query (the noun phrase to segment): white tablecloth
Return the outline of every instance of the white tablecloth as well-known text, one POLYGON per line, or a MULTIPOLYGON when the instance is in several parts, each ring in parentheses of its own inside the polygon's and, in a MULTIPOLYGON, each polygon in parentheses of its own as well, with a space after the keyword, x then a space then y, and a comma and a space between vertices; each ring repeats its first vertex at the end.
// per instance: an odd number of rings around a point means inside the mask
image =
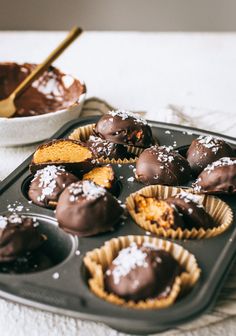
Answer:
MULTIPOLYGON (((235 114, 236 98, 235 92, 236 84, 236 34, 204 34, 138 33, 90 32, 84 34, 56 63, 60 68, 81 78, 86 82, 88 90, 88 97, 97 96, 106 100, 115 106, 136 110, 147 110, 147 118, 190 125, 212 130, 235 136, 236 130, 236 118, 235 114)), ((0 299, 0 336, 67 335, 71 336, 80 335, 118 335, 118 333, 102 325, 58 316, 29 308, 0 299)), ((0 61, 40 62, 66 34, 50 32, 0 32, 0 61)), ((231 272, 231 276, 224 288, 223 294, 214 311, 189 324, 169 332, 168 335, 235 335, 236 323, 236 302, 235 275, 231 272)), ((35 145, 26 147, 0 148, 0 179, 4 178, 35 149, 35 145)))

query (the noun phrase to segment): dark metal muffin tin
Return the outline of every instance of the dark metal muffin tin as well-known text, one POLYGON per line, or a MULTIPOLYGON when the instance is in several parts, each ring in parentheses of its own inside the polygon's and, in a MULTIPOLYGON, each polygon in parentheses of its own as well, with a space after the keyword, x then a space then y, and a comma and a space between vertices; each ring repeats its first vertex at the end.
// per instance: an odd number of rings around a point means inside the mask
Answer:
MULTIPOLYGON (((30 175, 28 168, 31 157, 22 164, 5 180, 0 185, 0 213, 6 213, 7 205, 17 201, 23 204, 29 215, 37 217, 42 231, 47 233, 49 237, 47 249, 48 253, 55 258, 55 266, 50 269, 40 272, 21 275, 12 275, 0 274, 0 296, 24 304, 53 312, 67 315, 73 317, 102 322, 116 329, 135 334, 151 333, 171 328, 177 325, 188 321, 196 317, 212 307, 235 257, 236 247, 236 223, 235 219, 230 228, 221 235, 208 239, 175 241, 195 255, 202 272, 200 280, 189 294, 168 308, 159 310, 134 310, 113 305, 98 298, 89 290, 87 283, 87 273, 83 264, 83 257, 86 252, 100 246, 109 239, 122 235, 146 235, 145 231, 140 228, 129 218, 113 232, 99 235, 94 237, 78 239, 67 234, 57 227, 53 211, 29 203, 26 197, 27 179, 30 175)), ((176 148, 188 145, 200 134, 207 135, 219 135, 204 131, 176 125, 150 121, 154 135, 159 139, 160 144, 170 145, 174 144, 176 148)), ((143 187, 140 183, 126 181, 129 177, 133 176, 133 165, 126 164, 122 166, 114 165, 117 177, 123 176, 121 192, 118 198, 124 202, 129 194, 143 187)), ((55 138, 67 137, 75 128, 96 122, 97 117, 92 117, 70 122, 52 137, 55 138)), ((225 196, 221 198, 232 207, 235 214, 236 208, 236 196, 225 196)), ((224 136, 220 136, 234 147, 236 147, 236 139, 224 136)))

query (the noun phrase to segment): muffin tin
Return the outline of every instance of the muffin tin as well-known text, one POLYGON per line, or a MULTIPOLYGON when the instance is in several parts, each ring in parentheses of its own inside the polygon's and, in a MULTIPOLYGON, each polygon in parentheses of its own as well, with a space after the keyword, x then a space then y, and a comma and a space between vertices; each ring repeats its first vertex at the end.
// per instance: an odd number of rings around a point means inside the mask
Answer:
MULTIPOLYGON (((49 239, 45 247, 46 251, 53 259, 55 265, 51 268, 41 272, 19 275, 0 274, 0 296, 20 303, 73 317, 102 322, 118 330, 137 334, 158 332, 174 327, 179 324, 186 322, 196 317, 212 307, 229 270, 235 258, 236 247, 236 219, 232 224, 229 229, 220 235, 213 238, 198 240, 174 240, 179 244, 194 254, 202 271, 200 279, 191 292, 186 296, 180 299, 171 307, 159 310, 134 310, 113 305, 98 298, 89 290, 87 283, 88 275, 83 263, 83 258, 86 252, 103 245, 105 241, 118 236, 129 235, 140 235, 151 234, 142 230, 129 216, 115 231, 88 238, 77 238, 63 232, 57 225, 53 210, 43 208, 28 202, 27 193, 30 177, 28 168, 32 157, 30 157, 22 164, 6 179, 0 185, 0 214, 5 214, 9 204, 16 206, 23 205, 25 213, 29 216, 35 216, 40 224, 40 231, 48 233, 49 239)), ((236 149, 236 139, 196 129, 176 125, 150 121, 154 135, 158 138, 161 145, 172 145, 176 149, 180 148, 183 154, 186 150, 186 146, 199 135, 219 135, 236 149)), ((118 179, 121 175, 121 185, 119 198, 123 203, 129 194, 144 187, 139 182, 127 180, 134 175, 133 170, 135 163, 121 165, 113 165, 118 179)), ((92 117, 70 122, 52 137, 59 138, 67 137, 75 128, 96 122, 99 117, 92 117)), ((236 196, 223 196, 222 199, 236 212, 236 196)))

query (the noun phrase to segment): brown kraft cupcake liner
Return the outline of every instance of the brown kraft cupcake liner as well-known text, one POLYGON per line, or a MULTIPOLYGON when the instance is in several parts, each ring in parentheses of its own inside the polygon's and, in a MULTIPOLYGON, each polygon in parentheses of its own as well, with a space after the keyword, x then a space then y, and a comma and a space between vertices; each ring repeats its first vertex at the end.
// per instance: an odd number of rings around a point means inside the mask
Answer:
POLYGON ((90 277, 88 283, 90 290, 98 297, 110 303, 128 308, 141 309, 158 309, 167 307, 173 304, 179 296, 188 291, 195 285, 199 278, 201 271, 194 256, 180 245, 158 238, 147 236, 137 236, 132 235, 128 236, 123 236, 109 240, 101 248, 97 248, 87 253, 84 259, 84 263, 90 274, 90 277), (163 249, 170 253, 179 263, 183 267, 184 271, 180 275, 176 277, 170 292, 167 297, 152 298, 136 302, 131 300, 130 301, 126 301, 114 294, 106 292, 104 286, 104 273, 108 267, 116 257, 121 249, 128 247, 133 241, 137 244, 149 243, 156 246, 159 249, 163 249))
POLYGON ((231 208, 224 202, 218 198, 213 196, 203 194, 197 196, 202 196, 200 202, 204 207, 206 212, 211 215, 216 224, 216 228, 204 230, 203 228, 199 229, 184 229, 179 228, 175 230, 173 229, 167 229, 161 228, 156 225, 145 219, 143 215, 135 211, 135 203, 134 199, 137 194, 140 194, 147 197, 154 197, 158 199, 165 199, 169 197, 173 196, 182 191, 193 193, 193 189, 189 188, 185 189, 177 187, 173 187, 160 185, 152 185, 143 188, 127 197, 126 202, 126 206, 128 211, 130 215, 139 226, 145 230, 157 235, 158 236, 175 239, 193 239, 208 238, 216 236, 222 233, 232 224, 233 218, 233 213, 231 208))

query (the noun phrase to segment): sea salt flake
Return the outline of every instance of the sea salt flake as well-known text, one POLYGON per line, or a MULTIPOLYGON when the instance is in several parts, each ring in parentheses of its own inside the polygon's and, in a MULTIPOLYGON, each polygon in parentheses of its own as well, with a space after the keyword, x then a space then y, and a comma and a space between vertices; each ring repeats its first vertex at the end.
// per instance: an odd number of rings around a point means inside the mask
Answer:
POLYGON ((80 196, 84 196, 88 199, 93 200, 105 195, 106 191, 105 188, 102 187, 95 184, 94 182, 85 180, 84 182, 80 184, 79 182, 73 183, 68 187, 69 193, 70 191, 70 196, 69 200, 72 202, 76 201, 80 196))
POLYGON ((211 172, 212 171, 219 167, 228 166, 236 165, 236 158, 231 159, 230 157, 224 157, 220 159, 216 161, 215 161, 211 164, 208 165, 204 170, 204 171, 208 172, 209 175, 211 172))
POLYGON ((132 270, 138 267, 144 267, 144 268, 148 267, 148 265, 146 261, 147 254, 144 252, 139 248, 138 248, 137 244, 133 242, 130 246, 121 250, 118 255, 113 261, 112 263, 115 267, 113 269, 111 274, 112 274, 114 281, 115 284, 119 284, 120 280, 120 278, 125 276, 132 270))
POLYGON ((59 279, 60 276, 58 272, 54 272, 56 273, 53 273, 52 277, 54 277, 52 278, 56 280, 59 279))
POLYGON ((0 229, 4 229, 6 227, 7 223, 7 218, 3 216, 0 216, 0 229))
POLYGON ((201 205, 202 197, 185 191, 182 191, 175 196, 177 198, 183 199, 185 202, 186 203, 192 202, 199 205, 200 203, 201 205))
POLYGON ((43 189, 41 189, 41 194, 38 198, 38 201, 42 201, 48 196, 52 195, 56 187, 56 180, 58 176, 65 172, 65 168, 62 166, 49 165, 44 168, 37 171, 34 177, 33 181, 34 181, 39 178, 39 181, 38 186, 43 189))
POLYGON ((134 180, 134 177, 130 177, 126 180, 129 182, 134 182, 135 178, 134 180))
POLYGON ((120 109, 116 110, 113 110, 108 112, 108 114, 112 115, 113 117, 117 116, 121 118, 123 120, 125 120, 129 118, 134 118, 137 123, 141 123, 145 125, 147 124, 147 121, 139 115, 138 114, 125 110, 120 109))

